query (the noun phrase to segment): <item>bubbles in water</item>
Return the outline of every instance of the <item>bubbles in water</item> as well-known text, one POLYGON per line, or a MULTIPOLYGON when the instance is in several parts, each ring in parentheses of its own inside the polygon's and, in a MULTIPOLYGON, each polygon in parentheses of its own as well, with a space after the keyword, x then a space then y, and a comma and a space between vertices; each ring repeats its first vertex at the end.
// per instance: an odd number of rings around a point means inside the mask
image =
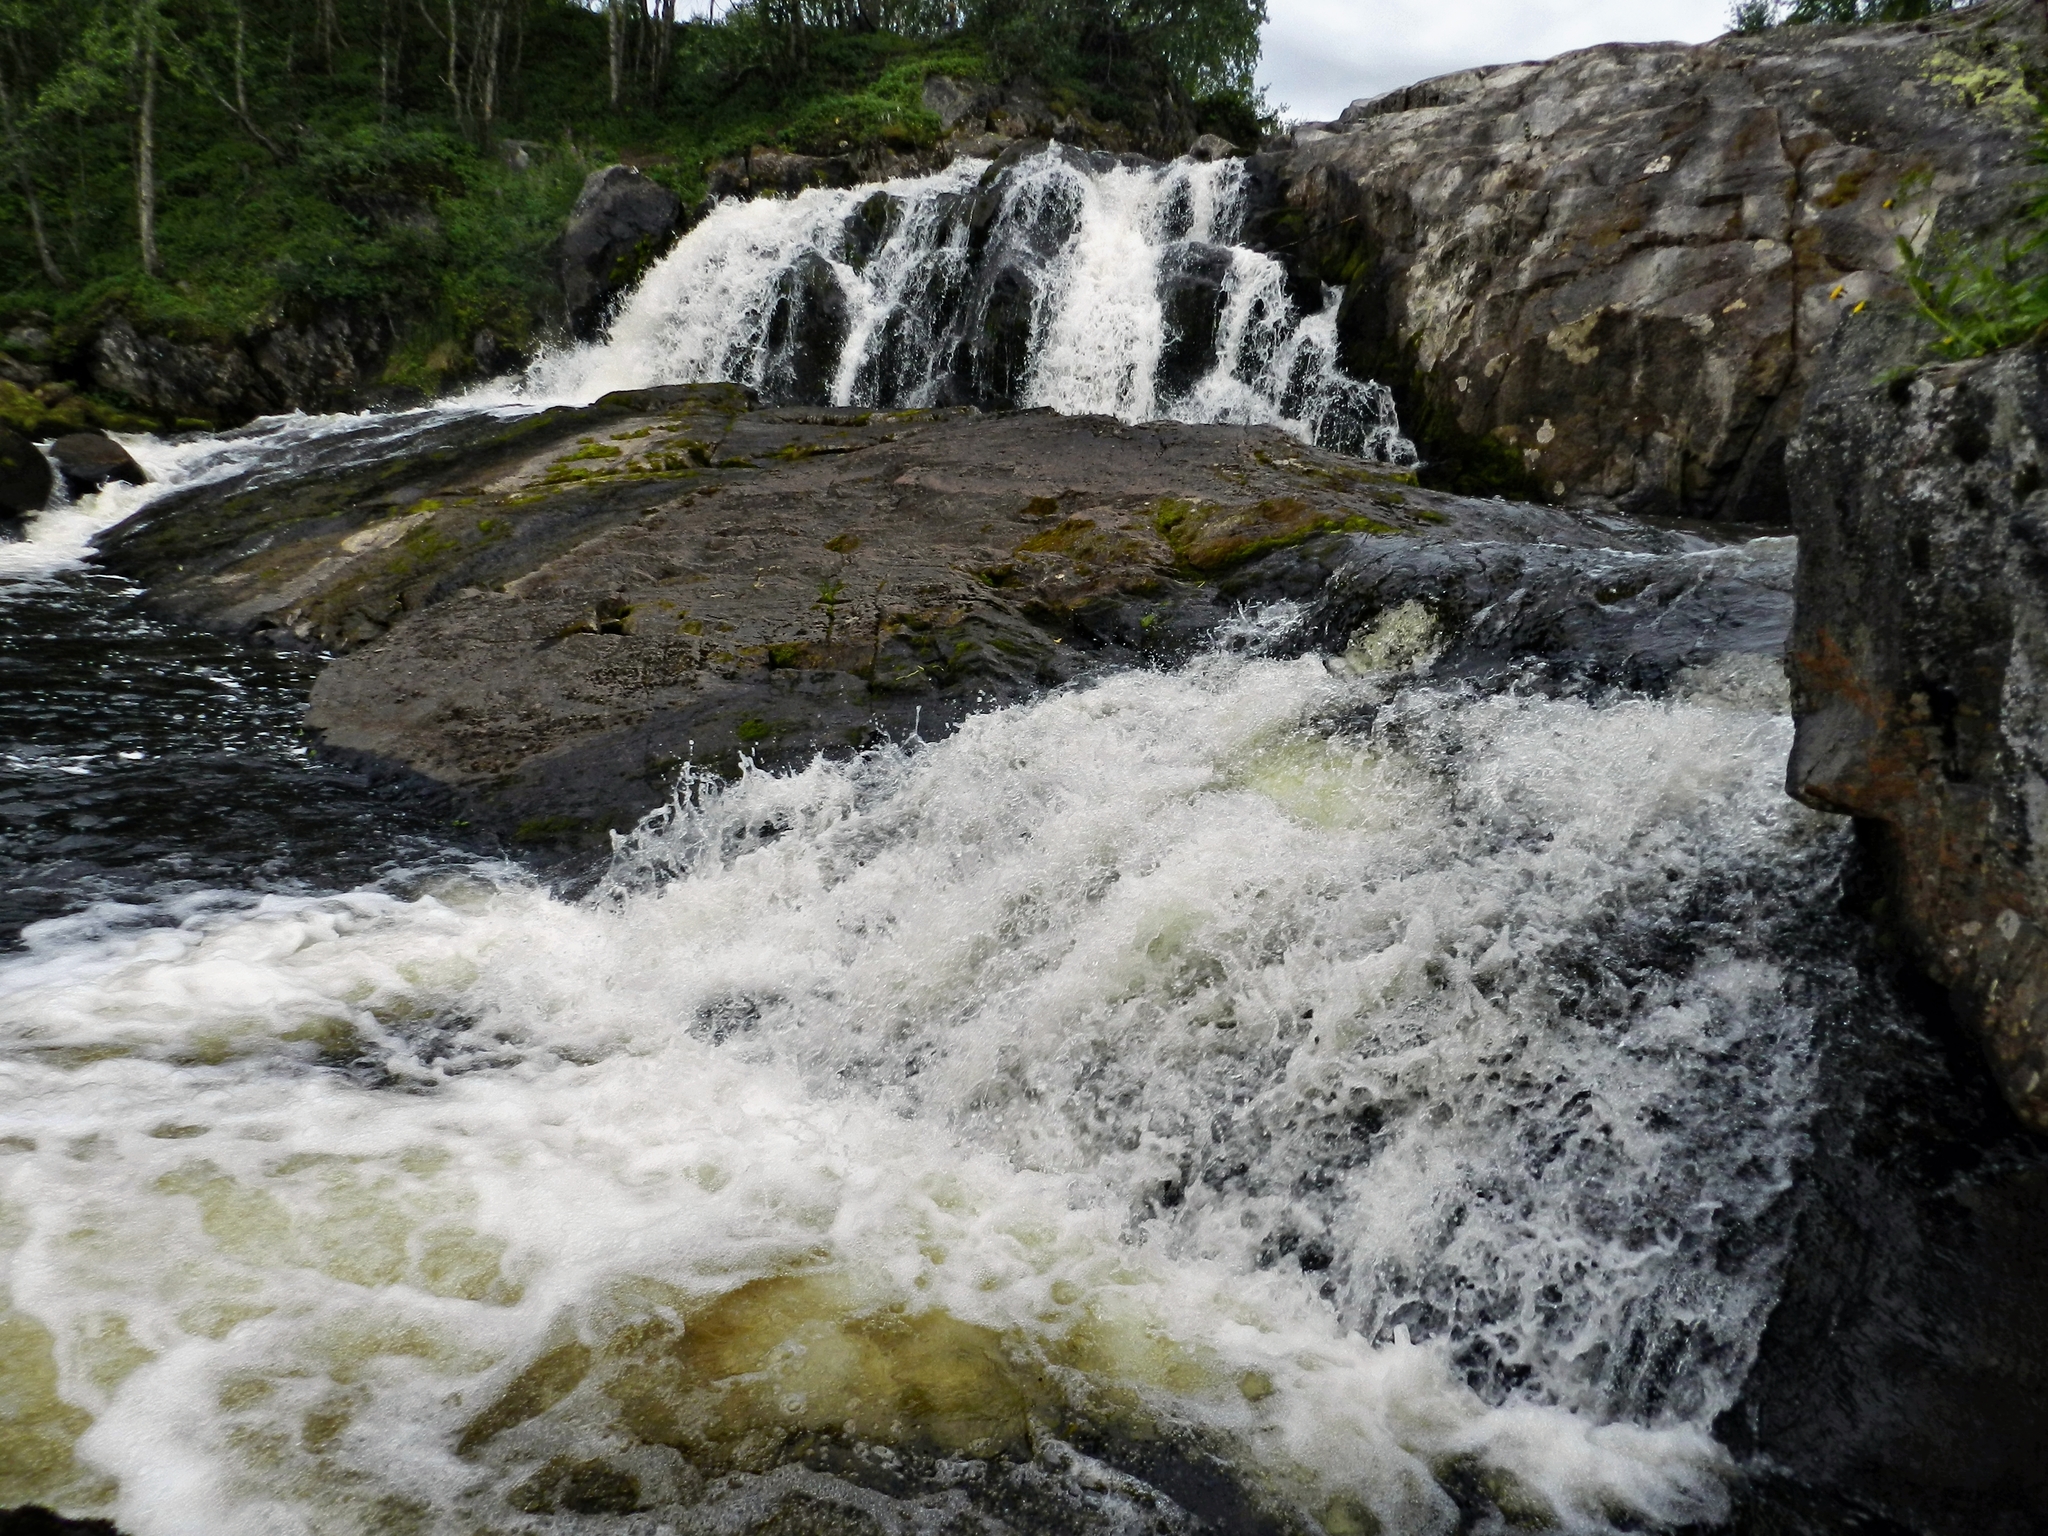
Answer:
POLYGON ((1789 727, 1732 684, 1703 682, 1699 700, 1589 702, 1395 688, 1390 674, 1232 653, 972 718, 944 743, 694 789, 622 844, 608 882, 575 904, 499 873, 446 879, 430 892, 195 905, 151 930, 46 924, 0 973, 0 1257, 13 1327, 42 1373, 17 1397, 49 1452, 8 1496, 111 1509, 132 1530, 327 1528, 444 1530, 706 1497, 705 1474, 772 1489, 835 1447, 931 1468, 989 1455, 1078 1489, 1116 1487, 1055 1432, 1222 1453, 1245 1487, 1335 1529, 1451 1530, 1459 1488, 1568 1529, 1714 1518, 1726 1505, 1707 1426, 1740 1381, 1772 1289, 1772 1210, 1800 1141, 1809 1029, 1780 960, 1836 841, 1777 787, 1789 727))

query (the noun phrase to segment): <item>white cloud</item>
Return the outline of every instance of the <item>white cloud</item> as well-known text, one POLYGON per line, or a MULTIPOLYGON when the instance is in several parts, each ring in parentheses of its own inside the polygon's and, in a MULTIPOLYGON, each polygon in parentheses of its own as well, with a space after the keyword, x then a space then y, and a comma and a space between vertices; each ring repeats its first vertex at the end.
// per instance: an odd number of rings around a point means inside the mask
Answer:
POLYGON ((1729 0, 1674 0, 1651 6, 1619 0, 1271 0, 1258 79, 1288 119, 1330 120, 1353 100, 1457 69, 1536 58, 1608 41, 1703 41, 1728 30, 1729 0))

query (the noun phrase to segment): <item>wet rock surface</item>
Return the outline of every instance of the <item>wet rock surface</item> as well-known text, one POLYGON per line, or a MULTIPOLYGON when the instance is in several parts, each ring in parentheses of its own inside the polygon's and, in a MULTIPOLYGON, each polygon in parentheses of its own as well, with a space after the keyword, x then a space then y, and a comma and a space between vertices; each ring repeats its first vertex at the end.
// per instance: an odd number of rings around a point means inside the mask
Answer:
POLYGON ((0 519, 17 519, 24 514, 40 510, 46 503, 54 484, 54 476, 49 462, 31 441, 21 434, 0 426, 0 519))
POLYGON ((1664 550, 1645 549, 1649 531, 1615 522, 1616 543, 1637 546, 1588 551, 1540 543, 1444 543, 1402 538, 1357 542, 1313 609, 1309 629, 1328 653, 1371 651, 1373 661, 1427 658, 1434 675, 1545 687, 1615 686, 1657 694, 1682 681, 1687 672, 1738 656, 1779 657, 1791 619, 1794 548, 1790 538, 1763 538, 1732 547, 1711 545, 1675 532, 1664 550), (1407 634, 1389 626, 1388 615, 1406 611, 1415 616, 1407 634))
MULTIPOLYGON (((1752 1536, 1865 1536, 1874 1532, 1938 1536, 2033 1536, 2048 1505, 2048 1410, 2039 1387, 2048 1354, 2048 1145, 2018 1124, 1938 995, 1871 950, 1869 928, 1855 916, 1816 940, 1857 961, 1866 981, 1845 990, 1825 1029, 1813 1145, 1787 1202, 1794 1232, 1779 1298, 1739 1401, 1714 1426, 1743 1468, 1731 1531, 1752 1536)), ((1879 871, 1865 859, 1849 872, 1849 907, 1860 910, 1879 871)), ((1829 966, 1816 949, 1816 975, 1829 966)))
MULTIPOLYGON (((308 717, 332 756, 405 769, 459 792, 481 818, 533 838, 574 837, 628 821, 660 800, 686 762, 731 770, 743 755, 781 763, 909 732, 941 733, 968 711, 1028 696, 1100 667, 1173 659, 1246 604, 1315 598, 1346 560, 1371 562, 1385 590, 1361 578, 1340 617, 1354 627, 1434 585, 1440 564, 1461 561, 1519 589, 1532 578, 1467 547, 1543 543, 1527 560, 1563 570, 1568 549, 1600 551, 1589 570, 1614 562, 1613 548, 1676 557, 1698 539, 1554 510, 1419 491, 1400 473, 1308 448, 1277 431, 1018 413, 757 409, 731 385, 635 391, 515 420, 488 415, 416 425, 410 439, 330 444, 327 463, 168 496, 101 539, 102 562, 146 584, 158 611, 262 643, 339 653, 316 683, 308 717)), ((1707 567, 1678 566, 1630 589, 1638 619, 1667 612, 1707 567)), ((1697 629, 1688 643, 1703 651, 1741 646, 1697 629)), ((1470 615, 1448 602, 1444 620, 1456 628, 1470 615)))
POLYGON ((97 492, 110 483, 137 485, 146 483, 147 476, 126 449, 103 433, 69 433, 50 442, 48 453, 70 494, 74 497, 97 492))
POLYGON ((558 274, 571 332, 581 337, 596 333, 618 295, 630 287, 667 248, 680 227, 681 204, 673 193, 632 166, 617 164, 592 172, 584 184, 557 245, 558 274))
POLYGON ((1289 147, 1254 158, 1271 202, 1258 234, 1302 279, 1348 284, 1341 324, 1347 367, 1393 388, 1404 425, 1443 482, 1645 513, 1774 521, 1789 515, 1782 456, 1827 338, 1844 313, 1897 290, 1898 239, 1923 244, 1934 228, 1996 229, 2025 182, 2031 117, 2013 91, 2043 51, 2038 13, 2019 6, 1983 5, 1928 22, 1849 30, 1794 26, 1698 46, 1617 44, 1442 77, 1352 105, 1338 122, 1297 129, 1289 147))
POLYGON ((2008 1100, 2035 1129, 2048 1129, 2048 887, 2039 849, 2048 825, 2048 379, 2048 355, 2040 346, 1874 382, 1863 351, 1845 345, 1843 362, 1809 411, 1789 459, 1801 541, 1796 632, 1788 654, 1797 730, 1787 784, 1806 803, 1859 817, 1878 867, 1877 914, 1976 1028, 2008 1100))

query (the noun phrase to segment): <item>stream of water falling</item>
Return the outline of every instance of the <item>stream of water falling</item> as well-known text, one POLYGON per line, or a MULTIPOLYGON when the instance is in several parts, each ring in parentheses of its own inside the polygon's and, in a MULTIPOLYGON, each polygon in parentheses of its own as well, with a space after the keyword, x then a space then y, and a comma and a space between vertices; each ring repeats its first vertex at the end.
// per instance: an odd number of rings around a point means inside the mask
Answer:
MULTIPOLYGON (((624 843, 596 891, 570 900, 519 869, 456 854, 313 773, 285 731, 303 681, 123 630, 113 648, 187 690, 125 737, 102 720, 13 764, 26 805, 158 760, 204 793, 300 795, 364 857, 352 864, 310 831, 175 821, 164 835, 209 856, 110 883, 84 879, 0 961, 0 1495, 110 1517, 129 1533, 1285 1531, 1425 1536, 1505 1522, 1587 1532, 1711 1523, 1728 1509, 1728 1463, 1708 1429, 1738 1391, 1778 1284, 1785 1196, 1813 1097, 1815 1012, 1832 962, 1812 952, 1844 834, 1784 798, 1782 683, 1751 665, 1703 669, 1665 699, 1520 697, 1272 652, 1289 619, 1276 610, 1175 670, 1133 671, 971 719, 950 739, 684 790, 624 843), (222 749, 244 753, 251 779, 198 775, 222 749)), ((978 166, 885 188, 730 206, 698 226, 626 305, 606 342, 542 360, 507 407, 668 380, 791 378, 792 274, 812 257, 842 300, 825 392, 845 403, 917 403, 958 385, 980 277, 1000 267, 1029 277, 1023 399, 1126 416, 1263 421, 1399 458, 1385 397, 1335 366, 1332 309, 1298 315, 1268 258, 1232 246, 1243 190, 1233 166, 1099 167, 1051 154, 1012 170, 977 216, 978 166), (1173 362, 1173 272, 1215 274, 1218 323, 1198 366, 1173 362), (867 207, 881 233, 848 260, 847 221, 867 207)), ((276 422, 222 438, 137 446, 159 483, 57 509, 1 556, 0 604, 38 636, 128 600, 79 571, 86 538, 166 487, 238 471, 304 475, 380 447, 415 418, 276 422)))
MULTIPOLYGON (((1066 413, 1199 422, 1274 423, 1327 447, 1402 464, 1415 462, 1384 387, 1348 376, 1338 358, 1335 288, 1308 314, 1297 307, 1279 261, 1239 244, 1249 191, 1243 161, 1127 164, 1054 146, 1001 170, 967 159, 933 175, 850 189, 725 203, 682 238, 625 301, 601 341, 541 357, 508 398, 578 402, 612 389, 715 380, 745 382, 771 401, 897 407, 961 404, 1044 406, 1066 413)), ((477 398, 505 397, 500 385, 477 398)))

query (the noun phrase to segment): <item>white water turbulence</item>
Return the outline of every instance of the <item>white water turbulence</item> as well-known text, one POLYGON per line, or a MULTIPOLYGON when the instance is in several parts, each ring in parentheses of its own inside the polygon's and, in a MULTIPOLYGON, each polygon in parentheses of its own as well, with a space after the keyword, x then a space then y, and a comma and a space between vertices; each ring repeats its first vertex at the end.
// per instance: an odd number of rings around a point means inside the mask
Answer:
POLYGON ((39 925, 0 977, 0 1403, 9 1417, 0 1498, 110 1515, 131 1535, 586 1530, 741 1530, 796 1499, 772 1530, 1196 1530, 1146 1506, 1118 1457, 1213 1469, 1276 1531, 1448 1536, 1474 1488, 1512 1521, 1582 1532, 1688 1525, 1726 1512, 1725 1461, 1707 1431, 1742 1379, 1776 1283, 1770 1216, 1801 1146, 1812 1025, 1771 934, 1797 926, 1837 835, 1778 789, 1790 726, 1736 688, 1607 703, 1410 688, 1306 659, 1220 654, 973 717, 944 742, 698 787, 623 843, 604 885, 574 902, 492 867, 421 890, 96 911, 39 925))
POLYGON ((772 402, 866 407, 1035 406, 1138 420, 1275 424, 1329 448, 1404 465, 1415 461, 1383 386, 1349 377, 1339 361, 1335 321, 1342 291, 1329 288, 1311 314, 1297 309, 1279 261, 1236 243, 1244 222, 1248 181, 1242 161, 1149 163, 1052 147, 997 172, 983 161, 962 161, 934 175, 845 190, 813 189, 791 199, 728 200, 685 235, 627 299, 603 340, 540 358, 514 393, 523 400, 581 402, 609 390, 698 381, 744 382, 772 402))

